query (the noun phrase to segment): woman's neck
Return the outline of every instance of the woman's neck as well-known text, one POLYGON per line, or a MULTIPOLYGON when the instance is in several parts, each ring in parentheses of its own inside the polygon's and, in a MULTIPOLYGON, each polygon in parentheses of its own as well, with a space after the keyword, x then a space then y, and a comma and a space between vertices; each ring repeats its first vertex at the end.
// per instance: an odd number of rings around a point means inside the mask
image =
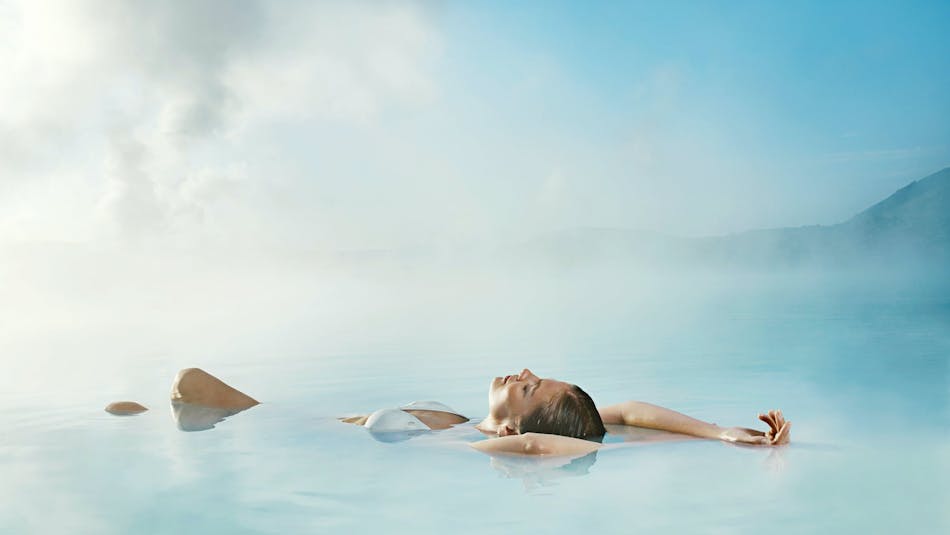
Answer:
POLYGON ((475 425, 475 428, 487 435, 497 436, 500 424, 494 420, 491 416, 486 416, 482 421, 475 425))

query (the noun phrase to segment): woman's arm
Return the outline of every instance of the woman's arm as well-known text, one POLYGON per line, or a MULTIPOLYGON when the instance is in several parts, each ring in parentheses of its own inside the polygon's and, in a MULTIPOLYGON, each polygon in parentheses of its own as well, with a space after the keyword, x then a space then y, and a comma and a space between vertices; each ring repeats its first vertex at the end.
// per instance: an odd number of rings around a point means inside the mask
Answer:
POLYGON ((600 444, 586 440, 562 436, 537 433, 527 433, 523 434, 512 435, 471 443, 472 447, 484 453, 493 454, 539 455, 572 456, 586 455, 600 448, 600 444))
POLYGON ((714 424, 695 419, 678 412, 662 407, 639 401, 629 401, 600 409, 601 418, 605 424, 627 425, 667 431, 704 438, 751 444, 768 445, 778 445, 788 443, 791 423, 784 420, 781 411, 770 411, 765 415, 759 415, 759 419, 768 424, 771 430, 764 432, 743 428, 722 428, 714 424))
POLYGON ((716 425, 692 418, 681 413, 662 407, 639 401, 629 401, 604 408, 599 411, 604 424, 627 425, 667 431, 705 438, 715 439, 719 437, 722 430, 716 425))

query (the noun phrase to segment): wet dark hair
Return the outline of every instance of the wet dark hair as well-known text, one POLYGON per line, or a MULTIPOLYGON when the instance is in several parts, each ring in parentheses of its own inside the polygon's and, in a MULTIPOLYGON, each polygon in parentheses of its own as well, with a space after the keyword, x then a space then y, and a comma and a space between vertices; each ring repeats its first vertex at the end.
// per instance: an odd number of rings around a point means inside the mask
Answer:
POLYGON ((578 386, 572 384, 572 388, 558 396, 549 403, 524 416, 521 420, 519 427, 519 433, 526 433, 530 432, 552 434, 584 439, 600 441, 606 432, 598 410, 590 396, 578 386))

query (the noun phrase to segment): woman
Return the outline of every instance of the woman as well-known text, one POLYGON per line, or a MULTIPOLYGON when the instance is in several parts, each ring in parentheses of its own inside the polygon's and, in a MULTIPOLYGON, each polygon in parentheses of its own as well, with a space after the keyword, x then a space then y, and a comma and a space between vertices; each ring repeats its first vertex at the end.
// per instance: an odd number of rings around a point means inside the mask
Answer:
MULTIPOLYGON (((489 415, 474 427, 485 433, 499 438, 473 443, 473 447, 487 453, 576 455, 600 448, 599 440, 606 434, 605 424, 641 427, 697 437, 751 445, 774 446, 789 443, 791 422, 785 421, 780 411, 771 411, 758 417, 770 427, 766 432, 736 427, 725 428, 695 419, 675 411, 643 402, 631 401, 598 409, 588 394, 576 385, 548 378, 542 379, 525 368, 520 374, 493 378, 489 391, 489 415)), ((418 410, 409 405, 401 410, 431 429, 441 429, 468 420, 462 416, 448 411, 418 410)), ((342 421, 362 425, 373 422, 374 415, 347 418, 342 421)))

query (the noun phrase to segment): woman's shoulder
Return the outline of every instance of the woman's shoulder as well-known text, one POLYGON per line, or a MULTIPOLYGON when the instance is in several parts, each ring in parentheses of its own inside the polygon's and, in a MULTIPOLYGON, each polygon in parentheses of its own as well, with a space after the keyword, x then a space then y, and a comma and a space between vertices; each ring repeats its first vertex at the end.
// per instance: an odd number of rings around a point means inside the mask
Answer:
POLYGON ((570 456, 585 455, 602 448, 599 443, 582 439, 557 435, 530 432, 523 434, 511 435, 482 441, 471 444, 472 447, 485 453, 494 454, 501 454, 555 456, 570 456))

